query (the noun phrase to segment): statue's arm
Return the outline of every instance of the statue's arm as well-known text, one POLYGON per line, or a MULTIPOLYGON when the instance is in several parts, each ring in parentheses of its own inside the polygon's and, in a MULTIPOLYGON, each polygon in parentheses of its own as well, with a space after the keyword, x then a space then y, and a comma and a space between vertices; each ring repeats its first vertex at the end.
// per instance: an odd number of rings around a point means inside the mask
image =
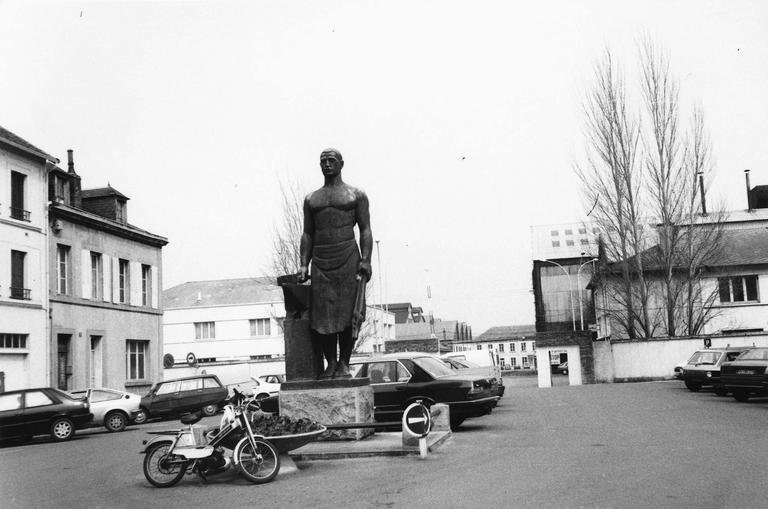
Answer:
POLYGON ((300 242, 300 259, 299 278, 302 282, 307 280, 308 276, 308 267, 312 257, 312 253, 314 230, 314 222, 309 203, 309 196, 307 196, 304 201, 303 209, 304 219, 304 227, 300 242))
POLYGON ((370 280, 372 274, 371 261, 373 246, 373 237, 370 222, 369 203, 367 195, 361 190, 359 190, 356 211, 356 220, 358 225, 360 236, 360 245, 362 258, 360 263, 359 272, 365 276, 366 280, 370 280))

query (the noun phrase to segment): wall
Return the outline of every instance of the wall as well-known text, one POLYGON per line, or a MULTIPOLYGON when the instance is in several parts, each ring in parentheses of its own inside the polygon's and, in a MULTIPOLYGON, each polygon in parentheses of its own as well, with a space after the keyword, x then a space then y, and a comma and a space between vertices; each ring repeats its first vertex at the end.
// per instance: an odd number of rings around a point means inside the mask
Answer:
MULTIPOLYGON (((599 355, 595 355, 595 373, 601 375, 597 381, 635 381, 673 378, 675 366, 684 362, 697 350, 704 348, 704 336, 691 338, 664 338, 639 341, 619 340, 608 342, 600 342, 599 355), (611 362, 613 366, 613 379, 611 380, 611 362)), ((741 346, 768 346, 768 333, 748 334, 711 336, 712 347, 741 346)))
POLYGON ((236 359, 247 360, 252 356, 262 356, 266 355, 283 357, 285 353, 284 338, 278 324, 286 314, 282 302, 265 302, 265 303, 174 309, 166 309, 163 319, 165 353, 172 354, 177 361, 185 359, 188 353, 193 352, 197 358, 236 359), (250 319, 270 319, 270 336, 250 336, 250 319), (196 339, 194 322, 215 322, 215 339, 196 339))

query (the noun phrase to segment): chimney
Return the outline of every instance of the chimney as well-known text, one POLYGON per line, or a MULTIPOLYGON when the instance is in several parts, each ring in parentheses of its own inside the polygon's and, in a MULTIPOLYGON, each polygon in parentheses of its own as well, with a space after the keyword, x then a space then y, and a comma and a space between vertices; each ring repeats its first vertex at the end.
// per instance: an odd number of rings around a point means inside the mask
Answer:
POLYGON ((698 171, 699 181, 700 192, 701 204, 701 216, 707 216, 706 202, 704 182, 703 175, 703 171, 698 171))
POLYGON ((750 212, 752 211, 751 189, 750 182, 750 172, 749 168, 744 170, 746 182, 747 197, 748 203, 748 207, 747 211, 750 212))
POLYGON ((68 173, 72 174, 75 173, 73 157, 73 152, 72 148, 67 150, 68 160, 68 173))
POLYGON ((72 149, 67 149, 68 161, 68 173, 70 176, 70 204, 77 208, 82 208, 82 199, 81 178, 75 171, 73 153, 72 149))

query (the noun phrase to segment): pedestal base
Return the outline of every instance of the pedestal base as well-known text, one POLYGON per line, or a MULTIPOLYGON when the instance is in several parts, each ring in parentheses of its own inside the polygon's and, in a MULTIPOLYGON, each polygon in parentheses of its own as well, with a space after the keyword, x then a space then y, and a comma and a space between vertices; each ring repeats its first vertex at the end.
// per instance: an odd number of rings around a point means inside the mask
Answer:
MULTIPOLYGON (((282 383, 279 398, 280 414, 294 419, 307 418, 323 424, 374 423, 373 391, 367 378, 365 379, 339 379, 282 383)), ((373 428, 364 428, 360 429, 327 430, 318 440, 361 440, 373 435, 373 428)))

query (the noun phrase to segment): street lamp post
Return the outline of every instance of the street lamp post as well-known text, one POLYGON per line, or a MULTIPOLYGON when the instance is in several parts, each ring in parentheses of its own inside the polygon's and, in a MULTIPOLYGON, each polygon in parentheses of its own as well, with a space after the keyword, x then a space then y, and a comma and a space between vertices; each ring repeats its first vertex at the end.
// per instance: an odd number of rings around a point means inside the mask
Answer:
POLYGON ((585 262, 580 265, 577 271, 577 285, 579 306, 580 318, 580 327, 583 332, 584 329, 583 315, 582 300, 582 294, 580 278, 580 272, 584 265, 597 261, 597 258, 593 258, 585 262))
POLYGON ((550 263, 560 268, 565 274, 568 279, 569 291, 570 303, 571 307, 572 327, 574 331, 576 331, 575 312, 572 290, 572 281, 569 273, 563 266, 556 262, 546 259, 542 262, 550 263))

